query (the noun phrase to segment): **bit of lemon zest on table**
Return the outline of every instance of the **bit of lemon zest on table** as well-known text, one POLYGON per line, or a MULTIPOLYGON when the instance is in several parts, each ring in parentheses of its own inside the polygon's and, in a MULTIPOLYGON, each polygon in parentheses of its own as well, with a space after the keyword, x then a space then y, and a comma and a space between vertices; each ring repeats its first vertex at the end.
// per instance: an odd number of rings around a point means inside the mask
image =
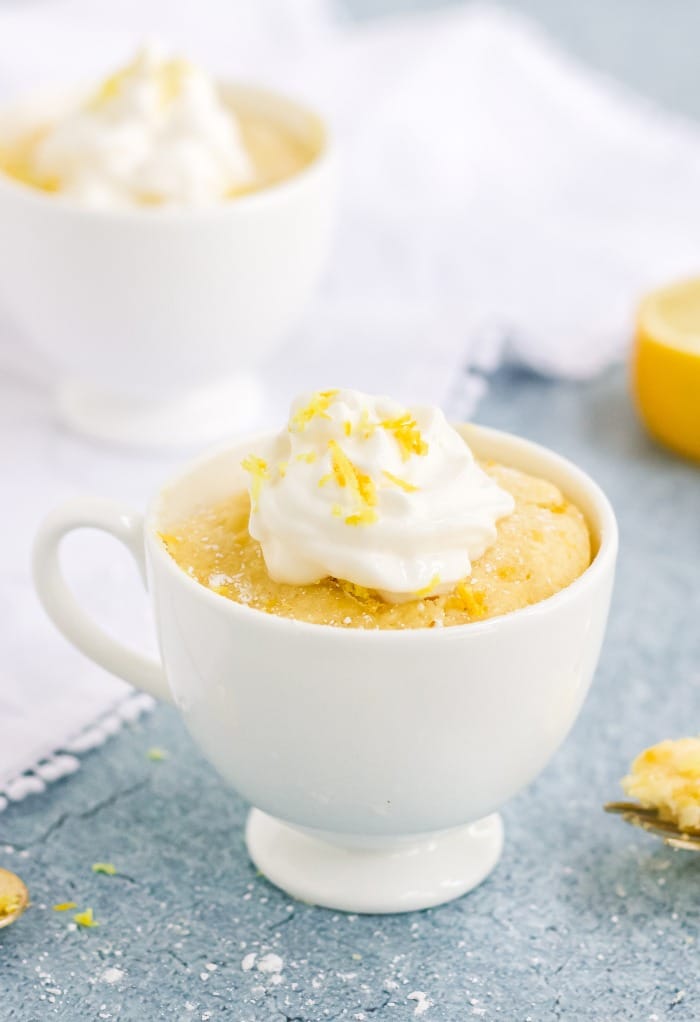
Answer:
POLYGON ((315 392, 306 406, 300 409, 291 419, 289 423, 289 432, 300 432, 304 431, 310 422, 316 417, 327 418, 331 418, 326 412, 338 392, 337 388, 331 390, 315 392))
POLYGON ((160 747, 151 747, 146 754, 148 759, 155 762, 159 762, 168 758, 168 752, 160 747))
POLYGON ((343 425, 344 432, 346 437, 350 437, 352 432, 352 424, 350 420, 344 420, 343 425))
POLYGON ((62 912, 77 908, 77 903, 72 901, 66 901, 68 902, 58 903, 53 906, 53 910, 57 912, 62 912))
POLYGON ((393 435, 399 446, 403 460, 406 461, 413 454, 422 456, 428 454, 429 446, 422 436, 415 419, 407 411, 396 418, 383 420, 379 425, 393 435))
POLYGON ((114 875, 118 872, 116 868, 112 863, 106 862, 97 862, 92 864, 92 870, 94 873, 108 875, 114 875))
POLYGON ((85 911, 77 913, 73 916, 74 923, 83 928, 91 928, 99 926, 99 922, 94 919, 92 908, 87 908, 85 911))
POLYGON ((434 590, 440 583, 440 576, 436 573, 427 585, 412 594, 417 598, 422 598, 427 596, 434 591, 434 590))
POLYGON ((468 613, 471 618, 480 618, 486 616, 487 608, 484 592, 471 587, 463 580, 458 582, 454 590, 446 600, 445 605, 446 610, 455 610, 468 613))
POLYGON ((257 509, 257 505, 262 487, 263 481, 268 478, 268 469, 267 462, 261 458, 251 454, 244 458, 241 464, 242 468, 250 474, 251 478, 251 502, 253 510, 257 509))
POLYGON ((383 474, 386 479, 407 493, 417 492, 420 488, 386 470, 383 470, 383 474))

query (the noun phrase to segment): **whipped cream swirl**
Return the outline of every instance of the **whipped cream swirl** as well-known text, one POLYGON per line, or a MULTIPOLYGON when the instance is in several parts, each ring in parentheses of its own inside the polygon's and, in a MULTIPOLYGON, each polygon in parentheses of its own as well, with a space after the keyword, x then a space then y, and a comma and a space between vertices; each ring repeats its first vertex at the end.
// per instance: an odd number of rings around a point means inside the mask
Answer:
POLYGON ((348 390, 329 390, 305 396, 293 402, 288 428, 262 444, 242 462, 250 475, 250 535, 260 542, 268 573, 275 581, 298 585, 309 584, 331 576, 377 592, 387 601, 399 602, 449 591, 471 573, 471 564, 496 540, 496 521, 514 510, 513 498, 480 469, 464 439, 449 425, 440 409, 429 407, 406 408, 391 399, 348 390))
POLYGON ((126 67, 106 80, 80 108, 69 111, 46 131, 33 149, 31 172, 40 180, 53 182, 52 188, 94 206, 110 207, 141 204, 203 205, 220 199, 253 179, 253 166, 243 144, 235 114, 222 100, 214 82, 203 72, 181 59, 163 59, 154 48, 146 48, 126 67))

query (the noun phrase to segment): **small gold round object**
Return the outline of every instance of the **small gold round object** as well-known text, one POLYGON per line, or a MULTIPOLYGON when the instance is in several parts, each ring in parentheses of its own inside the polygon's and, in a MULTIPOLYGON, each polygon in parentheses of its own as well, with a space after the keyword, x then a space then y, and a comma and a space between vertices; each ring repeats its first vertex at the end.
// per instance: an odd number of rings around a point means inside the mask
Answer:
POLYGON ((29 903, 29 896, 27 888, 23 881, 16 874, 4 869, 0 869, 0 928, 10 925, 23 913, 29 903))

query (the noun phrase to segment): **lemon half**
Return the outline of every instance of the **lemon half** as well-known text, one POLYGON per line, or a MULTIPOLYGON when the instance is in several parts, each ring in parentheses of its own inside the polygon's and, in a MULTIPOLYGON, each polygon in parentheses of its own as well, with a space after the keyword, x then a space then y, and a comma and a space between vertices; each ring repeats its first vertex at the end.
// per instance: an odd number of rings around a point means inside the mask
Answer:
POLYGON ((700 278, 695 278, 653 292, 643 300, 638 310, 635 340, 632 356, 632 390, 641 418, 652 435, 666 445, 684 455, 700 461, 700 278))

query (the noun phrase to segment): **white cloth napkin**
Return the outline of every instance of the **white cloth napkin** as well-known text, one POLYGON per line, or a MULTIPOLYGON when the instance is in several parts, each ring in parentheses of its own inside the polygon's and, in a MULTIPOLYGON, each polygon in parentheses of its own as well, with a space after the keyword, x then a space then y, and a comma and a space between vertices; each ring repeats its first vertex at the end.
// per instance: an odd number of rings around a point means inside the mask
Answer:
MULTIPOLYGON (((622 354, 627 343, 634 304, 643 289, 700 267, 700 129, 656 108, 563 55, 535 27, 497 9, 472 7, 351 27, 321 0, 201 0, 195 5, 138 1, 54 0, 0 11, 0 97, 41 84, 99 77, 145 36, 159 36, 206 65, 234 77, 266 80, 301 94, 326 110, 336 129, 343 165, 339 223, 333 259, 322 291, 302 329, 268 368, 267 422, 278 422, 293 392, 333 382, 391 393, 403 399, 442 402, 452 413, 469 414, 479 392, 479 375, 509 358, 546 374, 589 377, 622 354)), ((70 437, 54 427, 47 399, 51 367, 36 368, 30 346, 0 325, 0 471, 6 556, 0 598, 0 625, 5 653, 0 670, 0 806, 77 767, 76 753, 102 740, 149 702, 85 661, 55 633, 40 611, 28 577, 28 550, 37 522, 48 507, 75 491, 96 492, 143 503, 173 459, 130 455, 70 437)), ((85 536, 70 544, 71 580, 97 617, 131 642, 152 643, 146 599, 135 599, 139 585, 128 559, 99 537, 85 536)))

